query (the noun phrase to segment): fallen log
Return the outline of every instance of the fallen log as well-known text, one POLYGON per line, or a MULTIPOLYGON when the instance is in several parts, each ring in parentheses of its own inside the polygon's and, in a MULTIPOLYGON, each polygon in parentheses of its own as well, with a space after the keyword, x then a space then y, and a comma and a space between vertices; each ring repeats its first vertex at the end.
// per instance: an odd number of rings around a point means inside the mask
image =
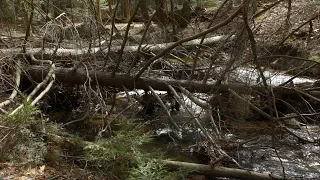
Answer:
POLYGON ((193 174, 194 173, 205 175, 210 175, 215 177, 219 177, 234 178, 241 179, 260 180, 266 180, 285 179, 280 176, 274 175, 270 173, 261 173, 242 169, 228 168, 227 167, 215 166, 211 167, 210 165, 199 164, 193 163, 174 161, 164 160, 160 160, 161 163, 165 164, 168 168, 172 169, 183 168, 187 168, 193 170, 193 174))
MULTIPOLYGON (((87 83, 90 77, 91 85, 97 84, 101 86, 108 86, 122 89, 124 85, 127 89, 143 89, 148 90, 150 85, 153 89, 158 90, 165 91, 169 90, 167 85, 171 85, 179 91, 178 87, 182 87, 192 92, 207 93, 212 92, 217 93, 221 93, 228 92, 229 88, 236 92, 240 94, 249 94, 253 91, 265 92, 263 86, 250 86, 244 83, 237 83, 223 84, 215 87, 214 82, 207 83, 205 84, 199 81, 178 80, 174 79, 169 79, 154 77, 142 77, 135 81, 133 76, 125 74, 118 74, 114 77, 110 74, 104 72, 92 71, 87 72, 83 69, 78 69, 74 72, 71 68, 56 68, 56 77, 59 82, 67 84, 82 84, 87 83)), ((31 76, 31 78, 37 82, 41 82, 45 77, 49 70, 48 67, 40 66, 30 66, 23 69, 31 76)), ((275 94, 280 97, 284 96, 301 96, 293 88, 279 87, 273 87, 273 89, 275 94)), ((308 94, 320 98, 320 91, 309 91, 308 94)))
MULTIPOLYGON (((76 49, 63 49, 59 48, 56 53, 56 56, 64 57, 71 56, 78 56, 87 55, 88 53, 88 48, 76 49)), ((55 48, 30 48, 32 49, 27 49, 26 53, 28 54, 32 54, 36 56, 50 56, 55 52, 55 48)), ((161 44, 144 44, 141 46, 145 49, 154 53, 157 53, 165 49, 175 43, 163 43, 161 44)), ((218 36, 207 38, 204 41, 201 45, 202 46, 209 46, 213 44, 227 39, 229 37, 227 36, 221 35, 223 36, 218 36)), ((14 54, 18 54, 22 52, 21 49, 17 48, 12 48, 8 49, 0 49, 0 53, 7 54, 5 55, 14 54)), ((181 47, 182 46, 188 49, 188 48, 196 46, 201 44, 200 43, 201 39, 196 39, 181 44, 181 47)), ((125 47, 123 52, 125 53, 132 52, 136 52, 138 49, 138 45, 134 46, 127 46, 125 47)), ((110 52, 111 53, 117 53, 121 48, 121 46, 112 46, 110 52)), ((98 47, 94 48, 91 48, 90 53, 96 53, 102 50, 98 47)), ((108 49, 105 49, 101 51, 104 52, 102 53, 107 53, 108 49)))
MULTIPOLYGON (((208 93, 209 92, 227 92, 229 87, 241 94, 250 92, 250 87, 246 86, 243 84, 237 83, 226 85, 221 85, 217 87, 214 86, 214 83, 210 83, 204 84, 198 81, 191 81, 183 80, 167 79, 154 77, 142 77, 135 81, 133 76, 128 75, 124 74, 117 74, 114 78, 109 74, 102 72, 97 72, 91 71, 87 72, 83 69, 77 69, 74 73, 71 68, 57 68, 55 73, 57 81, 67 84, 85 84, 90 79, 92 85, 108 86, 122 89, 124 85, 128 89, 143 89, 148 90, 150 85, 153 89, 158 90, 165 91, 169 90, 167 86, 168 84, 176 88, 183 87, 192 92, 208 93)), ((33 80, 40 83, 48 72, 48 68, 43 66, 29 66, 31 67, 25 68, 27 73, 33 80)))

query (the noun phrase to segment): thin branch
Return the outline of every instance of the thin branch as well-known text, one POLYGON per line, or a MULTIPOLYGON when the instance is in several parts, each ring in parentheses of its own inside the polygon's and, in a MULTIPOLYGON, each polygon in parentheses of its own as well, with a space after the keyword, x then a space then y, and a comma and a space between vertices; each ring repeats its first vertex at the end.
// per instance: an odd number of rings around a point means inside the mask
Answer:
MULTIPOLYGON (((189 80, 192 80, 194 75, 194 72, 196 68, 197 62, 197 60, 199 56, 201 51, 200 52, 200 48, 206 36, 205 34, 201 39, 199 46, 197 49, 197 51, 195 57, 193 58, 194 60, 192 70, 190 75, 189 80)), ((224 0, 219 6, 216 11, 207 27, 208 30, 212 25, 217 16, 220 11, 229 0, 224 0)))
POLYGON ((169 111, 166 107, 162 100, 161 99, 151 86, 149 86, 149 89, 157 100, 162 108, 164 109, 169 118, 169 119, 174 127, 175 127, 178 132, 180 132, 181 131, 179 127, 173 119, 169 111))
MULTIPOLYGON (((53 83, 55 80, 55 73, 54 75, 55 68, 55 64, 52 63, 49 71, 47 75, 43 81, 37 85, 35 89, 28 95, 27 100, 27 101, 31 100, 36 93, 37 93, 40 88, 48 82, 51 77, 52 79, 51 81, 44 90, 37 96, 35 100, 32 101, 31 106, 34 106, 44 95, 44 94, 48 92, 53 84, 53 83)), ((14 114, 25 105, 22 104, 13 111, 9 114, 12 115, 14 114)))
POLYGON ((248 14, 248 10, 246 7, 246 10, 243 15, 244 24, 246 29, 248 33, 248 36, 250 41, 252 54, 253 56, 253 62, 255 63, 256 67, 257 68, 261 78, 262 78, 263 83, 267 91, 268 91, 268 87, 266 79, 263 73, 263 71, 261 67, 260 63, 257 57, 257 51, 256 42, 252 31, 249 25, 248 21, 247 12, 248 14))
POLYGON ((206 109, 210 108, 210 105, 207 103, 201 101, 190 93, 188 90, 182 87, 179 87, 179 90, 183 93, 193 102, 197 105, 204 109, 206 109))
MULTIPOLYGON (((183 106, 183 107, 187 112, 190 116, 190 117, 194 119, 196 123, 202 132, 211 143, 220 153, 228 158, 238 166, 241 167, 241 165, 234 159, 230 156, 223 150, 221 148, 214 140, 210 134, 208 132, 202 125, 197 117, 195 117, 194 113, 188 108, 178 95, 174 88, 170 85, 168 85, 169 90, 170 89, 178 103, 183 106)), ((218 137, 218 134, 217 135, 218 137)))
POLYGON ((116 73, 116 72, 118 69, 123 58, 122 59, 123 53, 123 51, 125 47, 128 37, 130 28, 134 18, 138 11, 140 6, 143 1, 144 0, 139 0, 134 11, 127 24, 127 25, 123 41, 121 48, 119 52, 119 57, 116 63, 115 67, 114 67, 111 75, 114 77, 116 73))
POLYGON ((312 140, 309 140, 299 136, 299 135, 295 133, 290 129, 288 127, 284 126, 284 128, 287 132, 301 141, 307 143, 318 143, 318 142, 320 139, 311 141, 312 140))
POLYGON ((149 60, 140 70, 140 71, 135 75, 134 80, 140 79, 139 78, 147 69, 151 63, 155 62, 154 61, 168 53, 168 52, 181 44, 203 36, 216 30, 226 25, 234 19, 240 12, 244 5, 248 3, 250 1, 245 1, 237 10, 226 19, 220 23, 213 27, 207 30, 193 36, 182 39, 176 42, 169 46, 158 54, 149 60))
POLYGON ((212 123, 213 127, 214 130, 218 138, 221 138, 220 133, 216 124, 214 120, 212 115, 212 111, 211 106, 207 103, 201 101, 190 93, 189 91, 182 87, 179 87, 179 88, 184 95, 185 95, 194 103, 202 108, 206 110, 207 114, 209 117, 212 123))
POLYGON ((285 58, 298 60, 302 61, 311 62, 318 64, 320 64, 320 62, 318 61, 304 58, 292 56, 282 55, 272 55, 270 56, 264 56, 258 57, 258 60, 266 59, 279 58, 285 58))
POLYGON ((300 90, 295 88, 294 91, 296 91, 296 92, 301 94, 315 101, 320 102, 320 99, 311 95, 300 90))
POLYGON ((10 104, 17 95, 20 83, 21 77, 21 60, 19 60, 21 59, 17 60, 16 64, 15 79, 16 84, 15 85, 13 88, 13 90, 9 98, 6 100, 0 103, 0 108, 2 108, 7 105, 10 104))
POLYGON ((285 82, 279 85, 280 86, 284 86, 289 83, 294 79, 301 75, 302 74, 306 72, 317 65, 319 65, 315 63, 309 66, 310 67, 304 68, 304 69, 300 71, 285 82))
POLYGON ((118 0, 114 10, 113 11, 112 18, 112 22, 111 33, 109 42, 108 46, 107 57, 106 57, 103 67, 105 68, 103 69, 104 71, 107 64, 109 56, 109 55, 111 48, 113 38, 113 34, 115 27, 116 29, 115 24, 115 20, 116 12, 120 3, 121 0, 118 0))
POLYGON ((139 55, 142 45, 143 42, 146 37, 147 33, 152 21, 154 18, 156 14, 157 13, 153 13, 153 14, 148 21, 144 29, 144 31, 141 39, 138 46, 137 51, 128 71, 127 74, 130 74, 131 71, 134 66, 136 65, 139 55))
MULTIPOLYGON (((294 29, 286 36, 280 41, 277 47, 280 47, 288 38, 301 28, 305 25, 309 23, 311 21, 315 19, 320 16, 320 11, 316 13, 300 25, 298 27, 294 29)), ((275 48, 277 49, 279 48, 275 48)))
POLYGON ((275 6, 281 2, 285 0, 279 0, 270 5, 260 11, 259 11, 253 15, 253 18, 257 18, 267 11, 275 6))
POLYGON ((261 110, 257 107, 248 101, 243 98, 235 92, 233 90, 229 89, 228 91, 238 99, 248 104, 250 107, 252 109, 264 117, 270 120, 274 120, 274 118, 268 114, 261 110))
POLYGON ((23 53, 26 53, 26 45, 30 36, 31 32, 31 26, 33 18, 34 12, 34 5, 33 0, 31 2, 31 11, 27 24, 25 35, 24 42, 22 47, 23 49, 23 53))

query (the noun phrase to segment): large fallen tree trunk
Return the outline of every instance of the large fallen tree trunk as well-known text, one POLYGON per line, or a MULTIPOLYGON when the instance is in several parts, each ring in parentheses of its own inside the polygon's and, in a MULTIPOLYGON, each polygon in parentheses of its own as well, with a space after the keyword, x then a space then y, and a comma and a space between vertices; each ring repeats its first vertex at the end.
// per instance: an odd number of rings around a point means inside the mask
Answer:
POLYGON ((204 175, 210 175, 215 177, 219 177, 234 178, 241 179, 260 180, 268 180, 285 179, 281 177, 270 173, 261 173, 247 170, 231 168, 216 166, 211 167, 210 165, 199 164, 184 162, 183 162, 164 160, 159 161, 164 164, 168 167, 173 169, 176 168, 187 168, 193 170, 193 173, 196 173, 204 175))
MULTIPOLYGON (((99 84, 101 86, 108 86, 118 88, 123 88, 124 85, 128 89, 142 89, 149 90, 148 86, 150 86, 156 90, 166 91, 169 90, 167 86, 168 85, 175 87, 183 87, 193 92, 198 92, 207 93, 212 91, 227 92, 228 88, 232 88, 237 92, 242 94, 248 92, 249 92, 250 88, 242 84, 222 85, 215 87, 213 83, 204 84, 200 82, 196 81, 179 80, 171 79, 165 79, 154 77, 142 77, 135 81, 133 76, 128 75, 124 74, 117 74, 114 78, 109 74, 102 72, 95 72, 93 71, 87 72, 83 69, 77 69, 74 73, 71 68, 56 68, 55 74, 58 81, 63 83, 70 84, 83 84, 88 83, 89 78, 91 85, 99 84)), ((31 66, 26 69, 31 78, 37 82, 41 82, 44 78, 48 72, 48 68, 43 66, 31 66)))
MULTIPOLYGON (((199 92, 203 93, 214 92, 221 92, 219 93, 228 92, 229 88, 236 92, 240 94, 249 94, 253 90, 257 91, 264 92, 264 88, 260 86, 249 86, 243 83, 236 83, 224 84, 217 86, 214 85, 214 83, 204 83, 197 81, 178 80, 172 79, 166 79, 154 77, 142 77, 135 81, 133 76, 128 75, 124 74, 117 74, 114 78, 109 74, 103 72, 93 71, 86 72, 84 69, 78 69, 74 71, 70 68, 56 68, 55 74, 58 81, 63 83, 70 84, 81 84, 88 83, 89 78, 91 85, 99 84, 101 86, 108 86, 122 89, 124 85, 127 89, 143 89, 148 90, 150 85, 153 89, 165 91, 169 90, 167 85, 170 85, 176 88, 179 87, 183 87, 192 92, 199 92)), ((40 82, 44 79, 49 70, 49 67, 39 66, 32 66, 25 68, 26 72, 30 75, 33 80, 40 82)), ((294 89, 283 87, 273 87, 275 94, 280 97, 284 95, 289 96, 298 96, 302 95, 298 93, 294 89)), ((308 93, 316 97, 320 97, 320 91, 310 91, 308 93)))
MULTIPOLYGON (((57 50, 56 55, 57 56, 65 57, 66 56, 80 56, 88 54, 89 50, 88 48, 76 49, 61 49, 61 48, 57 50)), ((45 49, 39 48, 30 48, 32 49, 27 49, 27 54, 32 54, 36 56, 39 55, 46 56, 50 56, 55 52, 55 48, 43 48, 45 49)), ((149 49, 147 50, 152 52, 157 53, 165 49, 175 43, 164 43, 162 44, 144 44, 141 46, 145 49, 149 49)), ((202 44, 202 46, 209 46, 213 44, 227 39, 230 36, 226 36, 222 35, 223 36, 218 36, 207 38, 206 38, 202 44)), ((200 43, 201 39, 196 39, 180 44, 185 48, 189 49, 187 48, 198 46, 200 43)), ((18 54, 22 52, 21 49, 17 48, 13 48, 9 49, 0 49, 0 52, 4 54, 18 54)), ((132 52, 130 53, 135 52, 138 50, 138 46, 126 46, 123 52, 125 53, 132 52)), ((117 53, 121 48, 121 46, 112 46, 110 52, 111 53, 117 53)), ((102 49, 98 47, 96 48, 92 48, 90 49, 90 53, 94 53, 98 52, 102 49)), ((103 49, 102 52, 107 53, 107 49, 103 49)))

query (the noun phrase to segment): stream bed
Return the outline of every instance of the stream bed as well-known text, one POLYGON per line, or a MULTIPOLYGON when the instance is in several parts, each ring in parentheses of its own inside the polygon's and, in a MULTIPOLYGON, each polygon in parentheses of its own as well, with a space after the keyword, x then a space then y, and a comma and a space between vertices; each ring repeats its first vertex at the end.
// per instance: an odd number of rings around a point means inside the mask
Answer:
MULTIPOLYGON (((216 139, 217 142, 228 143, 240 143, 252 140, 234 149, 226 152, 230 155, 245 169, 261 172, 268 172, 285 177, 289 179, 320 179, 320 143, 307 143, 301 142, 296 138, 286 133, 278 127, 274 127, 274 123, 270 122, 237 120, 226 123, 224 122, 217 122, 222 133, 221 139, 216 139)), ((153 151, 156 149, 165 152, 165 157, 173 160, 206 164, 211 160, 199 153, 199 149, 205 148, 204 144, 206 140, 203 134, 193 119, 188 115, 187 111, 182 108, 178 111, 171 111, 171 115, 174 120, 182 130, 181 139, 175 137, 176 132, 172 128, 167 116, 161 107, 157 107, 156 113, 150 116, 139 113, 143 109, 137 101, 128 109, 127 95, 134 96, 141 96, 144 92, 142 89, 137 91, 121 92, 117 94, 117 100, 115 112, 129 119, 139 119, 144 122, 148 122, 148 129, 153 132, 155 139, 153 144, 143 147, 148 151, 153 151)), ((209 119, 201 108, 190 101, 187 97, 183 96, 183 99, 188 108, 194 112, 208 132, 213 134, 212 125, 209 119)), ((303 138, 311 140, 320 139, 320 127, 317 125, 308 125, 300 129, 291 129, 294 133, 298 134, 303 138)), ((269 78, 268 82, 272 85, 278 85, 286 81, 292 77, 290 76, 267 72, 265 75, 269 78)), ((258 75, 256 71, 252 69, 239 69, 237 73, 246 75, 247 79, 241 77, 242 81, 247 83, 257 80, 258 75)), ((86 127, 76 125, 77 129, 73 129, 80 136, 85 137, 98 131, 88 131, 86 127), (81 129, 86 131, 80 131, 81 129)), ((293 83, 312 83, 314 80, 303 78, 296 78, 293 83)), ((195 94, 200 99, 205 100, 209 96, 205 94, 195 94)), ((160 91, 156 91, 159 96, 166 94, 168 92, 160 91)), ((91 119, 87 122, 99 122, 100 120, 91 119)))

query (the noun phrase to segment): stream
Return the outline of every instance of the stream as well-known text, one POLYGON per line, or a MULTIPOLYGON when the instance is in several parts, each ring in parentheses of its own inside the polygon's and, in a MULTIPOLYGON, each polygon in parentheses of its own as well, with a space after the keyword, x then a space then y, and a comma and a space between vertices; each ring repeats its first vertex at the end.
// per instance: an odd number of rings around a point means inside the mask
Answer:
MULTIPOLYGON (((320 148, 319 143, 315 144, 299 142, 298 139, 286 133, 280 133, 272 127, 272 122, 236 121, 227 126, 223 124, 225 122, 218 122, 224 133, 219 141, 235 143, 239 143, 254 139, 233 150, 227 151, 243 168, 259 172, 271 172, 269 173, 284 176, 289 179, 320 179, 320 148)), ((148 128, 155 133, 155 142, 150 145, 146 145, 144 148, 149 151, 157 149, 165 153, 165 157, 175 160, 188 162, 201 163, 208 163, 208 159, 203 158, 198 152, 205 140, 204 136, 192 118, 190 118, 186 110, 181 107, 179 111, 172 111, 171 115, 175 121, 182 130, 182 139, 175 138, 175 130, 172 129, 167 116, 159 106, 153 116, 148 116, 137 113, 143 107, 139 107, 139 103, 135 101, 134 106, 125 110, 122 108, 116 108, 116 112, 127 118, 134 118, 143 119, 143 121, 150 121, 148 128)), ((205 113, 202 109, 190 101, 187 97, 183 96, 185 104, 197 115, 208 132, 213 133, 211 122, 206 118, 205 113)), ((292 131, 306 139, 320 139, 320 127, 317 125, 309 125, 299 129, 292 129, 292 131)), ((237 80, 248 83, 249 82, 256 83, 258 78, 258 71, 248 68, 236 69, 237 80), (246 78, 241 77, 242 75, 246 78)), ((291 76, 279 74, 280 73, 265 72, 265 75, 268 79, 268 83, 272 85, 278 85, 288 80, 291 76)), ((77 125, 69 127, 76 131, 80 137, 97 131, 88 131, 86 127, 77 125)), ((128 105, 126 93, 122 92, 117 94, 118 106, 126 107, 128 105)), ((304 78, 296 78, 292 81, 297 84, 308 82, 312 83, 315 80, 304 78)), ((127 92, 132 96, 140 96, 145 92, 142 90, 127 92)), ((205 100, 209 95, 201 94, 194 94, 205 100)), ((156 91, 159 96, 164 95, 168 92, 156 91)), ((89 122, 93 122, 92 118, 89 122)))

